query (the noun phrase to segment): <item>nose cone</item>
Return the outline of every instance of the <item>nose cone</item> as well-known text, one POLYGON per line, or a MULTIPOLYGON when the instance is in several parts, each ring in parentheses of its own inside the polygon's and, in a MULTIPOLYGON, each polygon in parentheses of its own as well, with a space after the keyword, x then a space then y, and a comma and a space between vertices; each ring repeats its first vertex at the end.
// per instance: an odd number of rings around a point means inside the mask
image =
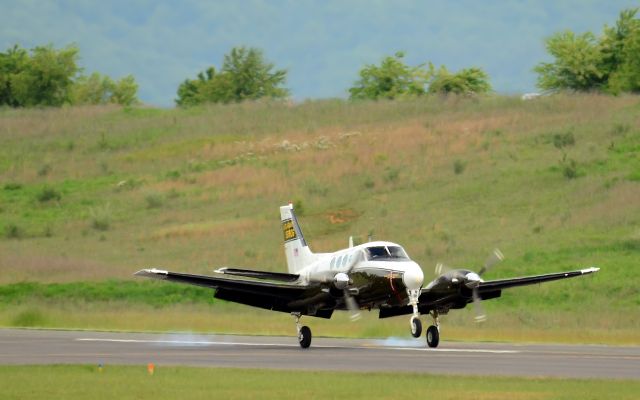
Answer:
POLYGON ((406 288, 411 290, 415 290, 420 289, 423 283, 424 279, 424 275, 422 270, 417 263, 412 263, 407 268, 403 275, 403 282, 406 288))

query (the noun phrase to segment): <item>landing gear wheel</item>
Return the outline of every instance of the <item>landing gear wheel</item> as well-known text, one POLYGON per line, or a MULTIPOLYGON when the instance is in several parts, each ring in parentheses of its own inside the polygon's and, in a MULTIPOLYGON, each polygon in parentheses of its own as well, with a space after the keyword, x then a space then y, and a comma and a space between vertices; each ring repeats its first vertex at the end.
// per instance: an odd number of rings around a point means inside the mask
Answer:
POLYGON ((430 325, 426 332, 426 339, 428 346, 432 348, 436 348, 438 346, 439 342, 439 331, 437 327, 433 325, 430 325))
POLYGON ((420 319, 417 317, 412 317, 410 322, 411 324, 411 333, 414 338, 418 338, 421 336, 422 332, 422 325, 420 319))
POLYGON ((301 347, 306 349, 310 346, 312 338, 312 334, 310 328, 306 326, 302 326, 298 334, 298 340, 301 347))

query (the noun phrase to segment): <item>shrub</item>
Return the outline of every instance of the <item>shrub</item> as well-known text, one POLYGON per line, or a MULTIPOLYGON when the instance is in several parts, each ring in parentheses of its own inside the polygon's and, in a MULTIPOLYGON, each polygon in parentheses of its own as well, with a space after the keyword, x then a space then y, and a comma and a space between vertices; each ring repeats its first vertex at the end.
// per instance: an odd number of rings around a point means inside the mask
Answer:
POLYGON ((150 193, 145 197, 146 205, 148 209, 157 208, 161 207, 163 205, 164 201, 164 200, 163 196, 159 193, 150 193))
POLYGON ((180 178, 181 174, 178 170, 173 170, 166 173, 166 178, 168 179, 175 180, 179 178, 180 178))
POLYGON ((463 161, 458 159, 454 161, 453 168, 455 174, 458 175, 464 172, 464 171, 466 167, 466 163, 463 161))
POLYGON ((364 187, 367 189, 371 189, 374 188, 375 184, 375 182, 371 177, 367 176, 365 179, 364 183, 364 187))
POLYGON ((293 204, 294 210, 297 216, 303 216, 305 212, 305 208, 302 200, 300 199, 296 199, 293 204))
POLYGON ((38 176, 44 176, 48 175, 51 170, 51 168, 49 164, 43 164, 38 170, 38 176))
POLYGON ((578 177, 578 175, 577 164, 575 160, 571 159, 571 160, 563 162, 561 164, 563 175, 568 179, 574 179, 578 177))
POLYGON ((91 217, 91 225, 93 229, 100 231, 105 231, 110 228, 111 218, 111 213, 108 205, 100 208, 91 209, 90 213, 91 217))
POLYGON ((553 137, 553 143, 556 148, 561 149, 565 147, 571 146, 575 145, 575 138, 573 134, 573 132, 569 131, 570 132, 554 134, 553 137))
POLYGON ((17 225, 13 223, 9 223, 5 228, 5 236, 10 239, 15 238, 20 238, 22 235, 22 231, 17 225))
POLYGON ((388 167, 386 169, 386 173, 384 177, 385 182, 393 182, 397 181, 398 178, 400 173, 400 168, 396 168, 388 167))
POLYGON ((613 135, 621 136, 625 136, 630 130, 631 129, 630 125, 621 123, 616 123, 613 127, 611 131, 613 135))
POLYGON ((61 198, 61 194, 53 188, 46 186, 42 188, 42 189, 37 195, 37 200, 41 202, 47 202, 51 200, 55 200, 59 201, 61 198))
POLYGON ((18 190, 22 188, 22 184, 14 182, 9 182, 11 183, 6 183, 4 186, 4 190, 10 191, 14 190, 18 190))

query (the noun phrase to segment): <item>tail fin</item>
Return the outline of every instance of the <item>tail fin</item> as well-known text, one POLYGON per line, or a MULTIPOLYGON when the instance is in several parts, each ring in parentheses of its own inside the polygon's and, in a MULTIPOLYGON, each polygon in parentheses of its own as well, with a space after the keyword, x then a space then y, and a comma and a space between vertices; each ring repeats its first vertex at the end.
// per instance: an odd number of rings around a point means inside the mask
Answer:
POLYGON ((313 254, 307 245, 295 215, 292 204, 280 207, 281 220, 284 236, 284 246, 287 263, 288 272, 292 274, 296 273, 306 266, 312 263, 315 258, 313 254))

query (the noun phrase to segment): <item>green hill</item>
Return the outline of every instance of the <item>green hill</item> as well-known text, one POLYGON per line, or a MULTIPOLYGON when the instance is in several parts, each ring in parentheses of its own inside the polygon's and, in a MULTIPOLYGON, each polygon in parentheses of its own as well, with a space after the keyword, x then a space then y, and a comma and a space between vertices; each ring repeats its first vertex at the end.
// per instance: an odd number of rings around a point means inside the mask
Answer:
MULTIPOLYGON (((506 97, 481 99, 431 98, 415 101, 356 103, 340 101, 316 101, 299 104, 257 103, 175 110, 100 107, 33 110, 0 110, 0 297, 0 325, 91 326, 137 329, 235 329, 266 333, 288 333, 289 317, 228 305, 194 304, 194 296, 176 296, 176 307, 144 300, 145 295, 125 297, 110 289, 117 280, 135 281, 130 288, 158 297, 157 283, 141 282, 130 275, 141 267, 158 267, 205 274, 222 265, 285 271, 278 207, 292 200, 297 205, 303 230, 313 251, 330 251, 345 246, 350 235, 363 242, 369 236, 401 243, 430 278, 437 261, 453 266, 479 266, 493 248, 499 247, 508 258, 488 273, 486 279, 595 266, 603 268, 596 276, 507 291, 500 300, 486 302, 490 320, 484 327, 472 327, 468 310, 445 317, 454 337, 513 338, 545 339, 548 332, 565 332, 560 341, 584 332, 579 340, 638 342, 640 290, 640 98, 632 96, 558 95, 527 101, 506 97), (104 285, 100 296, 45 296, 41 293, 68 293, 47 286, 54 283, 77 290, 104 285), (172 321, 164 326, 135 316, 151 314, 172 321), (245 325, 226 324, 240 314, 249 315, 245 325), (252 318, 264 326, 250 328, 252 318), (213 311, 221 315, 195 318, 213 311), (39 283, 15 287, 18 282, 39 283), (113 319, 104 317, 118 309, 113 319)), ((362 335, 405 334, 409 324, 402 317, 380 325, 373 317, 357 328, 340 321, 318 322, 328 333, 362 335)))

